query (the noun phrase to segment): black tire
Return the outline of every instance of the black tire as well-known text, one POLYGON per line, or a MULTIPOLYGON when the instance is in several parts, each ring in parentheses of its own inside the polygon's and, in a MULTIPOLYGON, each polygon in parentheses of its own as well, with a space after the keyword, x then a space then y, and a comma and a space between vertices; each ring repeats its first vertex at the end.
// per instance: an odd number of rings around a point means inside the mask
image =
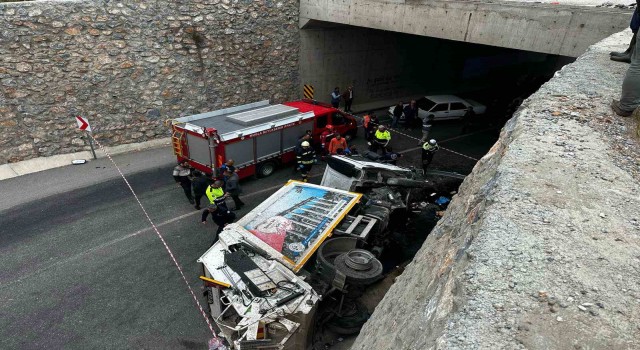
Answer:
POLYGON ((258 178, 262 178, 267 177, 271 175, 275 172, 276 166, 275 162, 271 161, 267 161, 258 165, 256 172, 256 174, 258 178))

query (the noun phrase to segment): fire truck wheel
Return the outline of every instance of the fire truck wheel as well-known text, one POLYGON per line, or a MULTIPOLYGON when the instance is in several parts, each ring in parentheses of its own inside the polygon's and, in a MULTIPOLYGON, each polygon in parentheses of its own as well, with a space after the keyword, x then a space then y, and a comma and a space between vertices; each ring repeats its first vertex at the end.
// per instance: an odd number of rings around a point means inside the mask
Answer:
POLYGON ((270 176, 274 172, 276 168, 276 164, 274 162, 268 161, 259 165, 256 173, 258 177, 262 178, 270 176))

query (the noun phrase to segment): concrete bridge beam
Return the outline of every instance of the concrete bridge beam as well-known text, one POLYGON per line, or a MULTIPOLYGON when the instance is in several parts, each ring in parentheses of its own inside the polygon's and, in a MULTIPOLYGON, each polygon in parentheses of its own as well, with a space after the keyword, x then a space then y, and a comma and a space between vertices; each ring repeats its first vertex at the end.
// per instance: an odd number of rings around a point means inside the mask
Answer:
POLYGON ((632 13, 628 10, 603 8, 508 2, 491 3, 460 1, 420 1, 334 0, 300 0, 300 28, 308 28, 315 20, 452 40, 545 53, 574 57, 578 57, 592 44, 627 27, 632 13))

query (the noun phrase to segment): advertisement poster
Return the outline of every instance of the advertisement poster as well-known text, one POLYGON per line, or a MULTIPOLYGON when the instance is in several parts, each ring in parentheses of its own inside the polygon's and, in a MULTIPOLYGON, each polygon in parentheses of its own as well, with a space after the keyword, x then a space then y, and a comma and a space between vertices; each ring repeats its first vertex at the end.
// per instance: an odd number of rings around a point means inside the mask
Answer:
POLYGON ((245 218, 249 216, 250 220, 243 224, 244 228, 284 256, 297 263, 312 252, 316 242, 323 240, 329 234, 333 227, 351 208, 359 198, 359 195, 339 190, 300 183, 292 183, 276 193, 266 205, 251 212, 245 218))

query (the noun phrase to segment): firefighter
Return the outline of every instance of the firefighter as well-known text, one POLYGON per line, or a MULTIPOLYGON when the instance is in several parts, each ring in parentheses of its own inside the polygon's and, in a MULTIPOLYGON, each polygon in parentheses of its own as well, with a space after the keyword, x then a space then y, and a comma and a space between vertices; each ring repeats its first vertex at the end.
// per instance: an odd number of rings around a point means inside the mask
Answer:
POLYGON ((228 195, 228 194, 224 192, 223 186, 223 182, 221 180, 217 180, 208 187, 205 194, 209 200, 210 204, 213 204, 219 207, 227 208, 225 201, 228 195))
POLYGON ((364 116, 363 121, 364 132, 366 141, 371 142, 372 136, 376 127, 378 122, 377 118, 373 112, 370 112, 370 113, 364 116))
POLYGON ((302 180, 303 182, 307 182, 309 173, 312 167, 316 160, 316 156, 314 150, 310 147, 310 143, 308 141, 304 141, 301 145, 302 147, 297 155, 297 160, 298 168, 301 172, 302 180))
POLYGON ((371 146, 370 150, 377 153, 378 149, 382 149, 382 154, 388 153, 386 148, 391 140, 391 135, 384 125, 379 125, 377 130, 375 133, 371 146))
POLYGON ((439 150, 439 147, 435 139, 431 139, 422 146, 422 153, 421 157, 422 161, 422 167, 424 172, 426 173, 427 167, 429 166, 433 159, 434 154, 439 150))
POLYGON ((329 144, 334 135, 333 125, 328 124, 327 126, 326 124, 325 130, 321 133, 320 138, 322 154, 323 155, 326 153, 328 144, 329 144))
POLYGON ((338 153, 337 150, 340 149, 344 152, 348 147, 346 140, 338 133, 330 142, 329 145, 329 152, 332 156, 338 153))
POLYGON ((184 162, 178 164, 173 170, 173 177, 176 183, 183 188, 185 194, 191 204, 194 204, 194 199, 192 193, 190 175, 191 177, 191 168, 188 162, 184 160, 184 162))

